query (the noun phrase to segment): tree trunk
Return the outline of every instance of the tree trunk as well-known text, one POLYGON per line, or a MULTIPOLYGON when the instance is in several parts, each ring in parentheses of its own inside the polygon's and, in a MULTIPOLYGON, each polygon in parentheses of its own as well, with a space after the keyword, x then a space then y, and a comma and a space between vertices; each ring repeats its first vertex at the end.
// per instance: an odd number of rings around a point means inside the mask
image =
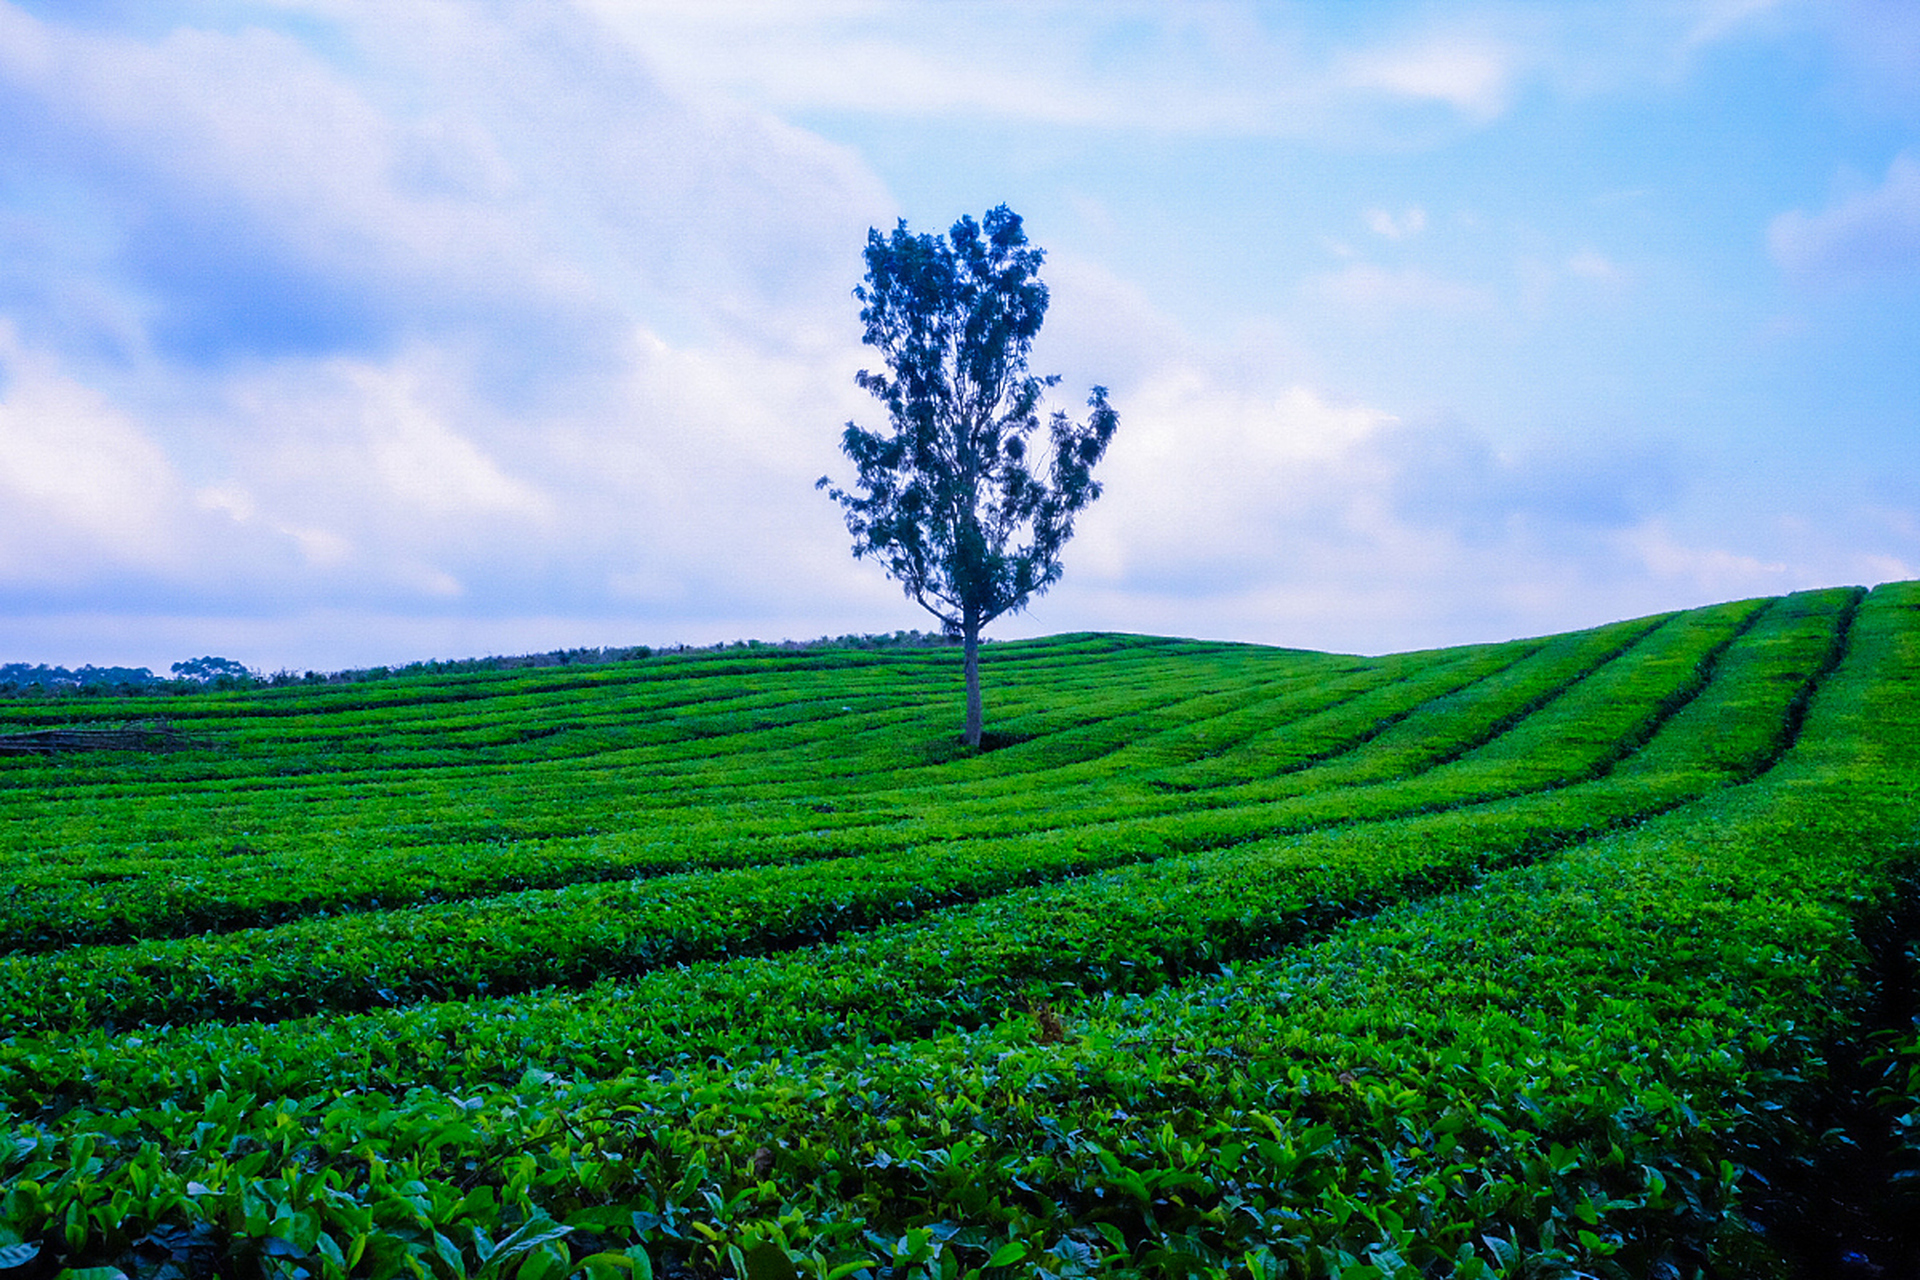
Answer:
POLYGON ((964 665, 967 700, 964 740, 969 749, 978 749, 982 735, 983 715, 979 676, 979 639, 981 624, 978 608, 968 607, 963 615, 964 665))

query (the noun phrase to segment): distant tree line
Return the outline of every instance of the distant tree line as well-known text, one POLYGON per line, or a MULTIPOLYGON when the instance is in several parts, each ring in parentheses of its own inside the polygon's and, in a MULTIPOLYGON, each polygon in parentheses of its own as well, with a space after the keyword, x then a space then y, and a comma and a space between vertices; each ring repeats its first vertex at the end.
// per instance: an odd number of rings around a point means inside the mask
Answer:
POLYGON ((243 687, 260 681, 257 674, 235 660, 210 655, 171 664, 171 677, 157 676, 150 668, 84 665, 76 670, 57 665, 17 663, 0 664, 0 692, 76 692, 95 693, 163 691, 168 688, 243 687))
POLYGON ((259 681, 269 685, 289 684, 354 683, 411 675, 499 671, 613 663, 684 654, 807 652, 834 649, 860 649, 865 650, 948 647, 958 640, 940 633, 903 630, 890 633, 843 634, 801 641, 745 639, 706 645, 673 644, 665 646, 585 647, 509 656, 492 656, 451 660, 426 660, 398 666, 381 666, 322 673, 311 671, 300 674, 282 671, 259 681))
POLYGON ((9 663, 0 666, 0 688, 8 691, 41 690, 98 690, 120 688, 143 688, 167 683, 165 678, 156 676, 149 668, 107 667, 83 666, 77 670, 43 664, 9 663))
POLYGON ((546 668, 631 661, 674 654, 807 652, 834 649, 869 650, 944 647, 958 642, 939 633, 902 630, 889 633, 847 634, 804 641, 739 640, 703 646, 678 644, 668 646, 584 647, 518 655, 420 661, 397 666, 381 666, 324 672, 283 670, 270 674, 257 673, 234 660, 209 656, 172 664, 170 676, 158 676, 149 668, 83 666, 77 669, 41 664, 12 663, 0 665, 0 695, 148 695, 220 689, 361 683, 405 676, 546 668))

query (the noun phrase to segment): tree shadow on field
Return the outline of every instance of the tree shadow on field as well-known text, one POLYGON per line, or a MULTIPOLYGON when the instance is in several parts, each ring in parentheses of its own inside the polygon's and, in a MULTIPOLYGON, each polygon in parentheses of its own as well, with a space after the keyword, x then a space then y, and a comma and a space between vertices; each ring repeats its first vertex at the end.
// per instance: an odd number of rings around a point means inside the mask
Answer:
POLYGON ((1038 735, 1030 733, 1019 733, 983 731, 978 748, 969 748, 962 737, 940 738, 924 742, 918 747, 921 760, 928 764, 940 764, 984 754, 1033 741, 1038 735))

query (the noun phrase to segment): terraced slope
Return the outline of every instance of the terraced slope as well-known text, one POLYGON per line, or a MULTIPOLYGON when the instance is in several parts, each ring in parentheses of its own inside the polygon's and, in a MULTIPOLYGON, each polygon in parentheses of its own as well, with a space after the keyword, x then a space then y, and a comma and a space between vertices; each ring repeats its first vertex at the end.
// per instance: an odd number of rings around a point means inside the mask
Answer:
MULTIPOLYGON (((1556 637, 1371 659, 1133 637, 1077 636, 991 647, 985 677, 998 749, 968 757, 947 738, 960 671, 947 652, 766 652, 125 701, 117 717, 167 716, 200 750, 0 760, 0 1123, 0 1276, 109 1264, 129 1275, 1269 1276, 1758 1274, 1818 1251, 1787 1169, 1821 1168, 1821 1133, 1851 1126, 1853 1177, 1879 1179, 1886 1220, 1856 1220, 1854 1245, 1894 1259, 1911 1147, 1897 1122, 1920 1092, 1920 1043, 1910 1023, 1920 732, 1920 584, 1743 601, 1556 637)), ((63 722, 69 707, 0 703, 0 732, 63 722)))

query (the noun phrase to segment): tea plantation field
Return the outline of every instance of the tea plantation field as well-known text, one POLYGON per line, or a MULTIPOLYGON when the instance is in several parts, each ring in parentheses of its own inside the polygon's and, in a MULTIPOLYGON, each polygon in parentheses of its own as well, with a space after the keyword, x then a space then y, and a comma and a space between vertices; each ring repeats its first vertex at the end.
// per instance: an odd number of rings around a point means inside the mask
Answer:
POLYGON ((1920 583, 1730 603, 1540 639, 1368 658, 1130 636, 1082 635, 989 646, 983 660, 991 751, 958 748, 959 655, 942 649, 734 650, 595 665, 117 698, 0 700, 0 733, 164 716, 190 747, 0 758, 0 1277, 861 1277, 1298 1277, 1907 1274, 1920 1206, 1920 1062, 1912 972, 1920 902, 1920 583))

